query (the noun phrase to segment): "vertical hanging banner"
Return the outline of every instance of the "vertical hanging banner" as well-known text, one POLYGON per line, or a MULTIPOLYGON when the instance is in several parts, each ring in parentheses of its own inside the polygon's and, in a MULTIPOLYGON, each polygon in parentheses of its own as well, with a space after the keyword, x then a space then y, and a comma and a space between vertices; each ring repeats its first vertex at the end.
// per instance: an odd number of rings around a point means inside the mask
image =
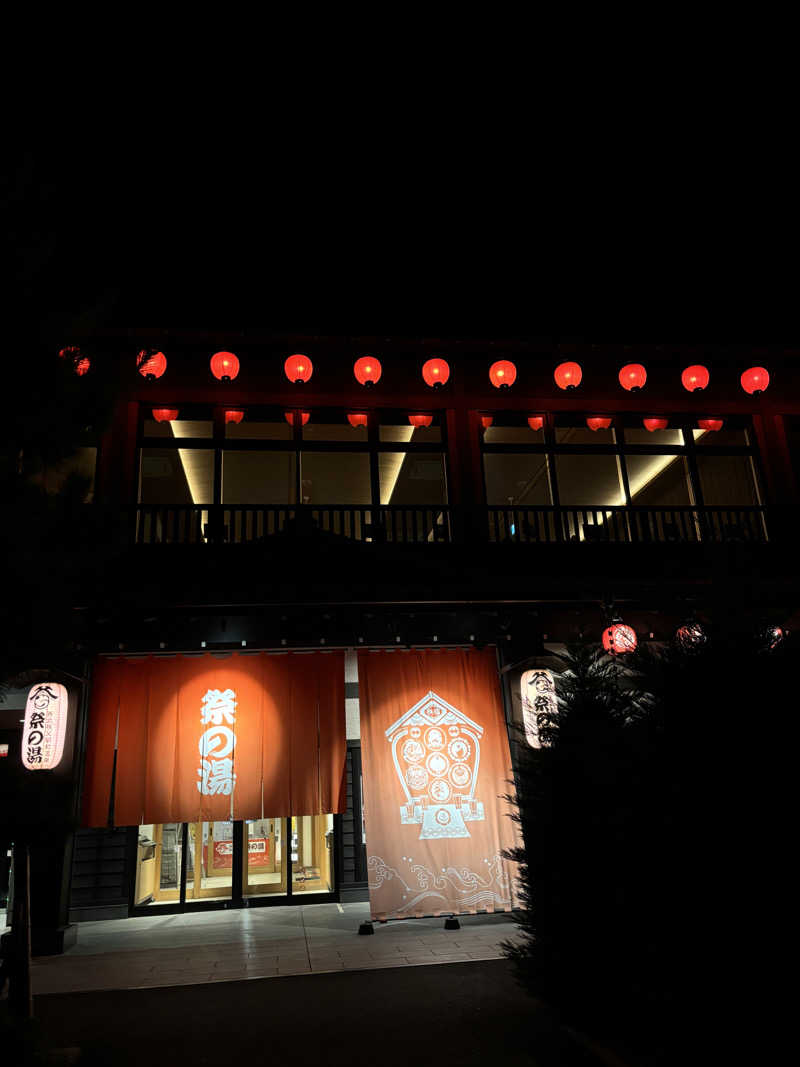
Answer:
POLYGON ((116 827, 151 823, 211 821, 336 813, 346 809, 344 685, 343 652, 199 655, 104 659, 96 665, 89 715, 83 818, 84 826, 107 826, 111 810, 116 827))
POLYGON ((359 652, 358 663, 368 872, 371 913, 377 919, 511 909, 516 903, 514 863, 503 858, 503 851, 519 846, 520 838, 506 794, 513 793, 512 771, 494 650, 442 650, 425 651, 359 652))
POLYGON ((523 672, 520 681, 520 694, 525 736, 529 746, 537 748, 541 747, 540 726, 546 730, 556 719, 558 710, 553 674, 549 669, 537 668, 523 672))

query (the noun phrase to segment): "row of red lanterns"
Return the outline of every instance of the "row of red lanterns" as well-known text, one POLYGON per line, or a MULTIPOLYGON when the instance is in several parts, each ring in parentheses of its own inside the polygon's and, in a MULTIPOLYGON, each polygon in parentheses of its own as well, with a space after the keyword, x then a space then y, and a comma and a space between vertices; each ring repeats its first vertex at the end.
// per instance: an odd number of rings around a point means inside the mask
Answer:
MULTIPOLYGON (((137 355, 136 363, 138 372, 148 380, 158 379, 166 372, 167 360, 163 352, 145 349, 137 355)), ((222 382, 230 382, 237 377, 240 367, 239 358, 232 352, 220 351, 211 356, 210 368, 213 375, 222 382)), ((309 381, 313 373, 313 363, 307 355, 293 354, 286 359, 284 369, 287 379, 294 384, 300 385, 309 381)), ((365 386, 373 386, 381 379, 382 367, 378 358, 366 356, 356 360, 353 370, 356 381, 365 386)), ((435 357, 423 363, 422 378, 429 387, 436 388, 446 384, 450 376, 450 366, 442 357, 435 357)), ((498 360, 489 368, 489 378, 492 385, 499 389, 511 388, 518 374, 515 364, 509 360, 498 360)), ((578 362, 565 362, 556 367, 553 378, 562 390, 575 390, 582 382, 583 372, 578 362)), ((622 367, 619 373, 620 384, 628 391, 636 392, 644 388, 647 378, 646 368, 642 364, 632 363, 622 367)), ((684 388, 691 392, 703 391, 709 385, 710 371, 704 365, 693 365, 684 369, 680 378, 684 388)), ((740 378, 742 387, 748 394, 762 394, 769 384, 769 373, 764 367, 751 367, 744 371, 740 378)), ((72 360, 79 376, 84 374, 90 369, 90 362, 76 346, 61 349, 59 356, 72 360)))
MULTIPOLYGON (((638 642, 635 630, 617 617, 602 633, 602 642, 604 650, 611 655, 626 654, 635 651, 638 642)), ((707 642, 707 635, 702 625, 694 619, 679 627, 675 633, 675 641, 685 652, 696 652, 707 642)), ((770 624, 763 628, 757 636, 763 646, 773 651, 784 641, 788 632, 784 627, 770 624)))
MULTIPOLYGON (((151 411, 156 422, 174 421, 178 418, 179 410, 171 408, 155 408, 151 411)), ((587 426, 594 431, 610 428, 613 418, 605 416, 595 416, 586 418, 587 426)), ((414 413, 408 415, 409 423, 414 427, 428 427, 432 424, 433 414, 414 413)), ((669 423, 667 418, 644 418, 643 423, 646 429, 651 432, 667 428, 669 423)), ((346 414, 348 421, 353 428, 366 427, 368 423, 368 415, 362 412, 346 414)), ((723 425, 723 419, 698 419, 697 423, 698 427, 707 431, 719 431, 723 425)), ((224 412, 225 423, 241 423, 246 413, 240 409, 229 409, 224 412)), ((544 423, 544 416, 529 416, 527 422, 530 428, 535 431, 541 430, 544 423)), ((481 424, 484 430, 493 426, 493 416, 481 416, 481 424)), ((304 426, 309 420, 310 412, 300 412, 301 421, 304 426)), ((293 424, 294 412, 286 410, 285 415, 287 422, 293 424)))

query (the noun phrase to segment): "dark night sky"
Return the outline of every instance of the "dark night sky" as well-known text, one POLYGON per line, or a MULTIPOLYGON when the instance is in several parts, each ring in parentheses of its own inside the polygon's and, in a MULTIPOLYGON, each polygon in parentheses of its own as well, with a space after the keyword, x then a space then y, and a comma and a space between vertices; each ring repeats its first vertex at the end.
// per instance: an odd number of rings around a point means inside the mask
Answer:
POLYGON ((221 168, 196 155, 164 160, 121 151, 83 155, 75 166, 63 167, 64 154, 51 147, 21 156, 10 176, 6 200, 12 262, 12 309, 23 332, 35 322, 49 341, 76 325, 227 329, 262 328, 284 332, 551 339, 623 343, 797 343, 796 274, 763 255, 753 258, 741 229, 674 221, 661 211, 619 213, 597 199, 563 207, 537 199, 534 186, 510 188, 445 180, 434 171, 381 177, 387 170, 351 163, 344 172, 319 159, 313 169, 278 167, 242 160, 237 167, 221 168))

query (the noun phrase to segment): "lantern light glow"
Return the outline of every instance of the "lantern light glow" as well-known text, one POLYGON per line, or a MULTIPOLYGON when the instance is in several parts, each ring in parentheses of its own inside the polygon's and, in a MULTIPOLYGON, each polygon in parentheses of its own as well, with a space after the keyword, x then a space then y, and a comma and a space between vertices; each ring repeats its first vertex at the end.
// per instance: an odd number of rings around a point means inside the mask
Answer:
POLYGON ((544 416, 530 416, 527 420, 529 426, 532 430, 537 431, 541 430, 543 428, 544 416))
POLYGON ((240 364, 238 359, 235 354, 225 351, 216 352, 211 358, 210 367, 213 375, 219 380, 223 382, 229 382, 236 378, 239 372, 240 364))
POLYGON ((687 391, 692 392, 702 391, 708 386, 710 378, 710 374, 707 368, 702 365, 692 365, 684 369, 681 376, 682 385, 687 391))
POLYGON ((555 369, 554 376, 555 381, 559 388, 566 390, 576 389, 582 380, 582 369, 577 362, 566 362, 561 364, 555 369))
POLYGON ((608 654, 615 655, 633 652, 637 646, 637 639, 635 631, 632 627, 620 622, 615 622, 605 629, 602 636, 603 647, 608 654))
POLYGON ((409 414, 408 418, 411 425, 416 428, 425 427, 430 427, 434 417, 430 414, 409 414))
POLYGON ((649 432, 653 432, 657 430, 666 430, 670 422, 667 418, 659 417, 643 418, 643 425, 649 432))
POLYGON ((166 357, 163 352, 150 349, 143 349, 138 353, 136 363, 138 372, 147 380, 151 381, 160 378, 165 372, 167 368, 167 362, 166 357))
POLYGON ((359 384, 369 387, 377 383, 381 376, 382 372, 382 367, 379 360, 370 356, 366 356, 358 359, 354 365, 354 375, 359 384))
POLYGON ((450 369, 448 364, 444 359, 436 357, 425 362, 422 368, 422 375, 425 382, 430 388, 437 388, 445 385, 449 378, 450 374, 450 369))
POLYGON ((287 422, 292 426, 294 426, 295 415, 299 415, 301 425, 306 425, 310 418, 310 412, 306 411, 299 412, 287 411, 284 414, 287 422))
POLYGON ((29 770, 48 770, 57 767, 63 757, 68 715, 68 695, 65 686, 58 683, 44 682, 33 686, 29 691, 26 704, 22 741, 22 764, 29 770))
POLYGON ((619 373, 619 379, 620 383, 626 390, 634 392, 638 391, 643 388, 646 382, 647 376, 646 370, 644 366, 640 364, 629 364, 622 367, 619 373))
POLYGON ((311 360, 306 356, 302 354, 295 354, 288 357, 284 365, 285 373, 289 381, 297 385, 303 384, 310 380, 313 372, 313 365, 311 360))
POLYGON ((506 360, 501 360, 493 363, 489 371, 489 375, 492 385, 499 389, 511 387, 516 379, 517 371, 513 362, 506 360))
POLYGON ((586 418, 587 425, 591 430, 595 432, 601 429, 608 429, 611 425, 612 419, 609 417, 603 417, 595 416, 586 418))
POLYGON ((159 408, 160 409, 153 408, 152 413, 153 417, 156 422, 170 422, 176 420, 179 414, 179 409, 159 408))
POLYGON ((233 423, 238 424, 242 422, 245 414, 243 410, 233 409, 229 409, 224 412, 225 423, 233 423))
POLYGON ((719 431, 722 428, 724 419, 706 418, 704 419, 698 419, 698 427, 706 431, 713 432, 719 431))
POLYGON ((744 371, 740 379, 743 390, 751 395, 758 395, 764 392, 767 388, 770 380, 768 371, 763 367, 751 367, 744 371))
POLYGON ((348 421, 353 428, 364 427, 368 426, 368 417, 366 413, 348 413, 347 416, 348 421))

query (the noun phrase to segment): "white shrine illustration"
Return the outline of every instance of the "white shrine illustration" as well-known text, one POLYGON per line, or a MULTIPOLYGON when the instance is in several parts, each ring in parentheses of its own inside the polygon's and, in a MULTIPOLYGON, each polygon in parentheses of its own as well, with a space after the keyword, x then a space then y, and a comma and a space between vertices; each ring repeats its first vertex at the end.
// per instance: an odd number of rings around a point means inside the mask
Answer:
POLYGON ((480 760, 480 742, 484 729, 435 693, 430 691, 384 732, 392 747, 393 761, 406 798, 400 810, 402 824, 422 824, 419 839, 470 837, 466 822, 484 820, 484 806, 475 796, 480 760))

